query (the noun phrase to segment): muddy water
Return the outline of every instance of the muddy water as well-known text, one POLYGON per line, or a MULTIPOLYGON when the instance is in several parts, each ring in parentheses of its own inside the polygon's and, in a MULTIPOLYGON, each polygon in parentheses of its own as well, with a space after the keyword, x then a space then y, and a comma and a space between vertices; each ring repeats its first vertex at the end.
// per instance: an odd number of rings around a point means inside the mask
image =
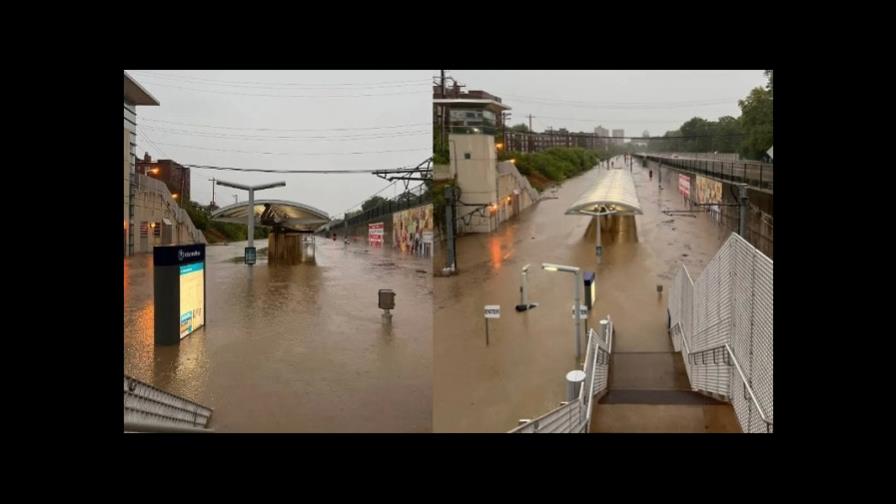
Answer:
MULTIPOLYGON (((632 171, 644 215, 621 220, 615 233, 603 232, 604 255, 599 265, 594 254, 594 237, 590 218, 564 215, 565 209, 595 182, 598 167, 564 183, 556 193, 557 199, 545 199, 514 220, 504 223, 496 233, 468 235, 457 240, 459 276, 434 279, 434 310, 433 429, 437 432, 503 432, 515 426, 518 419, 537 417, 565 400, 565 373, 579 366, 576 360, 575 326, 572 317, 574 275, 541 270, 542 261, 569 265, 598 273, 597 301, 587 324, 592 327, 609 312, 616 326, 615 352, 667 352, 673 350, 665 329, 667 295, 677 268, 684 262, 695 278, 727 237, 706 214, 669 217, 662 210, 683 210, 685 205, 677 191, 677 174, 663 169, 663 191, 658 190, 658 169, 654 166, 653 180, 636 160, 632 171), (520 298, 520 267, 531 263, 528 278, 529 301, 541 303, 536 309, 518 314, 514 309, 520 298), (501 304, 501 319, 489 321, 490 344, 486 347, 483 308, 485 304, 501 304), (663 285, 663 295, 657 295, 657 285, 663 285)), ((621 157, 613 160, 616 166, 622 166, 621 157)))
POLYGON ((263 255, 253 268, 232 260, 241 255, 246 242, 207 247, 207 325, 181 341, 180 346, 158 347, 153 344, 152 256, 136 256, 125 260, 125 372, 170 392, 184 396, 214 408, 211 426, 219 432, 430 432, 432 424, 432 281, 430 260, 398 255, 390 249, 368 249, 362 245, 349 246, 318 238, 315 265, 269 266, 263 255), (396 293, 396 307, 391 324, 384 324, 377 306, 377 290, 391 287, 396 293))

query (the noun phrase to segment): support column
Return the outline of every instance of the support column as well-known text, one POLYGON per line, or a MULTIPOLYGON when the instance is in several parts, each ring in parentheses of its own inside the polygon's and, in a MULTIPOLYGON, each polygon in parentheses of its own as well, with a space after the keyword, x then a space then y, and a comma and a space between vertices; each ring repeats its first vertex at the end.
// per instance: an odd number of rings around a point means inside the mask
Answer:
POLYGON ((255 225, 254 204, 254 189, 249 188, 248 193, 249 197, 248 218, 248 247, 254 247, 254 229, 255 225))

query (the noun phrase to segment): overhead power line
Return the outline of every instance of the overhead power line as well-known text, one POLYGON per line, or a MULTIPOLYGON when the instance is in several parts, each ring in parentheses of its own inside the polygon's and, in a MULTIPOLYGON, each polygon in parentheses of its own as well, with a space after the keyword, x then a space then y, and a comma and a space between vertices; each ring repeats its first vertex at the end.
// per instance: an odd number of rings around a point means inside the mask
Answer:
POLYGON ((347 131, 364 130, 395 129, 409 127, 415 127, 431 125, 431 122, 415 123, 402 124, 398 125, 363 127, 327 128, 262 128, 240 127, 223 126, 182 122, 158 119, 142 116, 140 121, 147 121, 199 127, 215 129, 238 130, 267 131, 310 131, 314 132, 327 131, 347 131))
POLYGON ((375 151, 343 152, 316 152, 312 153, 292 152, 278 152, 256 151, 248 151, 228 149, 219 149, 202 147, 187 145, 158 142, 161 145, 211 151, 228 152, 251 154, 282 155, 326 156, 329 155, 357 155, 387 153, 431 151, 431 147, 408 149, 387 150, 375 151))
POLYGON ((366 93, 350 95, 301 95, 279 94, 239 93, 241 92, 216 90, 210 89, 201 89, 153 82, 152 85, 179 89, 204 93, 210 93, 237 96, 249 96, 279 98, 309 98, 313 99, 328 98, 349 98, 372 97, 399 96, 405 96, 422 95, 422 92, 415 92, 382 93, 374 94, 366 93))
POLYGON ((429 79, 413 79, 394 81, 372 82, 332 83, 321 83, 313 84, 297 82, 253 81, 239 81, 219 79, 213 79, 201 77, 141 70, 134 71, 135 74, 141 74, 158 78, 165 78, 173 80, 206 82, 209 83, 220 83, 221 85, 234 84, 250 84, 272 86, 287 86, 295 88, 323 88, 344 87, 362 87, 396 86, 416 84, 429 84, 429 79))
POLYGON ((153 131, 158 131, 162 133, 185 136, 208 138, 240 140, 245 141, 277 141, 286 140, 290 141, 303 140, 350 141, 410 137, 415 136, 428 136, 432 134, 431 129, 423 129, 393 132, 373 132, 365 134, 358 134, 338 136, 330 135, 307 136, 285 135, 259 135, 229 134, 218 132, 197 131, 173 128, 150 126, 143 126, 153 131))
MULTIPOLYGON (((381 171, 381 169, 367 169, 345 170, 326 169, 318 170, 285 170, 269 169, 230 167, 211 165, 187 164, 182 164, 184 167, 200 169, 246 172, 279 173, 284 174, 369 174, 381 171)), ((404 169, 411 169, 409 168, 401 168, 404 169)))

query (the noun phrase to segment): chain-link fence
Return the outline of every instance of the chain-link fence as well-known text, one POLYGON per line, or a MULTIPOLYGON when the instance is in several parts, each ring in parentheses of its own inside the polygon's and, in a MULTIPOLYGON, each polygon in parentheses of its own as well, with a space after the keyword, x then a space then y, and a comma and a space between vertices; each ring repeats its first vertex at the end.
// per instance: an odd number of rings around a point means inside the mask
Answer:
POLYGON ((692 389, 725 397, 732 402, 738 419, 744 432, 770 432, 773 428, 773 261, 734 232, 710 262, 696 281, 692 282, 686 268, 682 266, 674 280, 668 305, 671 337, 676 351, 682 351, 692 389))
POLYGON ((658 155, 654 154, 637 155, 639 156, 669 166, 712 176, 720 180, 746 183, 754 187, 773 190, 773 164, 754 161, 728 161, 712 159, 697 159, 694 154, 671 155, 667 154, 658 155))

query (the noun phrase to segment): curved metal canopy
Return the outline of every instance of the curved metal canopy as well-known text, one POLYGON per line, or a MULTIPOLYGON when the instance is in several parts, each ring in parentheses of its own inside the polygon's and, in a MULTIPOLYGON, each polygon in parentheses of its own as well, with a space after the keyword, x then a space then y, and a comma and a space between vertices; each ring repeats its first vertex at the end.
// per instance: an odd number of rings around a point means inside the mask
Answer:
MULTIPOLYGON (((325 212, 316 208, 296 202, 281 200, 264 199, 255 201, 253 210, 256 224, 300 232, 312 232, 330 221, 329 215, 325 212)), ((211 216, 212 220, 242 224, 247 223, 249 214, 249 202, 245 201, 226 206, 213 212, 211 216)))
POLYGON ((596 181, 593 186, 582 194, 566 211, 565 215, 640 215, 642 212, 632 176, 628 171, 621 169, 605 170, 600 170, 596 181))

